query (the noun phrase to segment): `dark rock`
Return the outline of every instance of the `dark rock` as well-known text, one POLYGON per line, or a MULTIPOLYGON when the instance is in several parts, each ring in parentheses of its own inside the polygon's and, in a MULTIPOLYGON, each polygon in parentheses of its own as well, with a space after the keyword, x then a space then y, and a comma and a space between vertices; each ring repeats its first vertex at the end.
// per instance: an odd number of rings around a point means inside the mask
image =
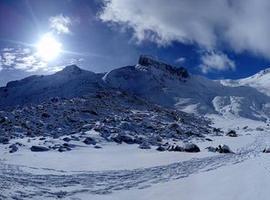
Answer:
POLYGON ((141 149, 151 149, 151 146, 148 144, 150 143, 144 142, 140 144, 139 147, 141 149))
POLYGON ((50 149, 46 147, 42 146, 32 146, 30 149, 31 151, 36 152, 40 152, 49 151, 50 149))
POLYGON ((145 66, 153 66, 164 69, 173 74, 175 74, 182 78, 187 78, 189 77, 189 73, 188 72, 185 68, 181 67, 177 67, 169 65, 165 63, 159 61, 150 56, 145 55, 141 55, 139 59, 138 64, 145 66))
POLYGON ((205 148, 210 152, 217 152, 217 148, 210 146, 205 148))
POLYGON ((263 153, 270 153, 270 148, 268 147, 266 147, 263 151, 263 153))
POLYGON ((90 137, 89 137, 85 138, 85 140, 83 142, 88 145, 96 145, 96 141, 92 138, 90 137))
POLYGON ((4 136, 3 136, 1 137, 0 138, 0 144, 8 144, 9 142, 9 138, 4 136))
POLYGON ((226 135, 230 137, 237 137, 239 135, 237 135, 235 130, 230 130, 226 135))
POLYGON ((135 141, 131 136, 127 135, 123 135, 117 134, 117 136, 113 137, 112 140, 117 143, 122 144, 120 143, 124 142, 128 144, 134 144, 135 142, 135 141))
POLYGON ((71 141, 71 138, 67 137, 65 137, 64 139, 63 137, 63 141, 67 142, 71 141))
POLYGON ((213 140, 209 138, 205 138, 206 141, 213 141, 213 140))
POLYGON ((95 145, 94 148, 98 149, 103 148, 101 146, 95 145))
POLYGON ((65 143, 61 146, 71 148, 75 148, 77 146, 75 144, 65 143))
POLYGON ((162 146, 158 146, 156 150, 159 151, 165 151, 166 149, 162 146))
POLYGON ((50 99, 51 102, 56 103, 60 100, 59 99, 58 97, 54 97, 50 99))
POLYGON ((184 148, 177 145, 175 146, 169 146, 168 151, 175 151, 180 152, 184 151, 184 148))
POLYGON ((10 150, 9 153, 13 153, 17 151, 18 150, 18 146, 17 148, 16 144, 13 144, 9 146, 10 150))
POLYGON ((258 127, 257 126, 256 131, 264 131, 264 129, 260 127, 258 127))
POLYGON ((44 118, 49 118, 51 116, 47 113, 42 113, 41 117, 42 116, 44 118))
POLYGON ((184 149, 185 152, 189 152, 193 153, 196 152, 200 152, 200 150, 198 146, 192 143, 187 143, 189 144, 185 144, 184 149))
POLYGON ((233 153, 230 148, 226 145, 220 145, 218 146, 216 151, 220 153, 233 153))
POLYGON ((1 116, 0 117, 0 124, 4 123, 5 121, 6 123, 6 118, 1 116))

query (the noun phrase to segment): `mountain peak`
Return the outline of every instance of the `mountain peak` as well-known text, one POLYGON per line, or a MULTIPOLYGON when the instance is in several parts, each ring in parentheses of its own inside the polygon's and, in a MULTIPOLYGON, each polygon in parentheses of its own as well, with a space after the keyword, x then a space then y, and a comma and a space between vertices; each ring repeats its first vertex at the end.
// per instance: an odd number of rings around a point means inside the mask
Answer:
POLYGON ((83 70, 76 65, 72 64, 74 65, 69 65, 64 68, 61 72, 63 73, 74 74, 80 74, 83 70))
POLYGON ((151 56, 147 55, 141 55, 139 58, 138 64, 147 67, 155 67, 164 70, 169 71, 171 73, 176 74, 184 78, 188 78, 189 76, 188 72, 185 68, 181 67, 178 67, 170 65, 158 60, 151 56))

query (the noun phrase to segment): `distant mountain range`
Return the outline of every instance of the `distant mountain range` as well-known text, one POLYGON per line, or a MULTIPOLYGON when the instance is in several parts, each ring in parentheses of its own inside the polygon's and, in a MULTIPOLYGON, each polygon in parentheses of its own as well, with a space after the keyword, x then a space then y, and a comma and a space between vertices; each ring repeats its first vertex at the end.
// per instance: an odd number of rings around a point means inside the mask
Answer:
POLYGON ((81 69, 75 65, 67 66, 62 70, 52 75, 42 76, 31 76, 21 80, 9 82, 5 87, 0 88, 0 109, 6 109, 24 105, 40 103, 47 100, 52 97, 58 97, 67 98, 78 97, 101 91, 109 91, 113 90, 120 91, 137 96, 149 102, 189 113, 193 113, 199 115, 215 114, 227 117, 243 117, 251 119, 267 121, 270 116, 270 70, 268 69, 260 72, 248 78, 236 80, 211 80, 201 76, 189 74, 185 68, 172 66, 156 60, 149 56, 141 56, 137 64, 123 67, 113 70, 105 74, 92 72, 81 69))

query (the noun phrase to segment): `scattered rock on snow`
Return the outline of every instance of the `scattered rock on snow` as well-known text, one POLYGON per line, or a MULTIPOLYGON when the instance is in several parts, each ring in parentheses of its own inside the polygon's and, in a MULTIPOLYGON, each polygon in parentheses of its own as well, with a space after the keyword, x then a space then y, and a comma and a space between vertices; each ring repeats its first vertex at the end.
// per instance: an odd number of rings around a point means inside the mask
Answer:
POLYGON ((265 130, 261 127, 257 127, 256 130, 257 131, 263 131, 265 130))
POLYGON ((270 153, 270 147, 266 147, 263 151, 263 153, 270 153))
POLYGON ((1 137, 0 138, 0 144, 8 144, 9 142, 9 138, 4 136, 3 136, 1 137))
POLYGON ((235 130, 230 130, 226 135, 230 137, 237 137, 238 136, 235 130))
POLYGON ((112 140, 117 143, 122 144, 120 143, 124 142, 128 144, 134 144, 135 142, 135 141, 131 136, 127 135, 123 135, 117 134, 116 136, 112 137, 112 140))
POLYGON ((219 145, 218 147, 214 147, 210 146, 206 148, 209 152, 213 152, 224 153, 233 153, 233 151, 231 151, 231 149, 226 145, 219 145))
POLYGON ((175 146, 173 145, 168 147, 168 151, 175 151, 180 152, 184 151, 184 148, 180 146, 176 145, 175 146))
POLYGON ((13 153, 17 151, 18 149, 17 145, 15 144, 13 144, 9 146, 10 150, 9 153, 13 153))
POLYGON ((139 147, 141 149, 151 149, 151 147, 149 143, 145 142, 144 142, 140 144, 139 147))
POLYGON ((196 152, 200 152, 200 150, 198 146, 192 143, 187 143, 186 145, 185 143, 184 150, 186 152, 194 152, 192 153, 196 152))
POLYGON ((165 150, 167 149, 162 146, 158 146, 156 150, 159 151, 167 151, 165 150))
POLYGON ((30 149, 31 151, 36 152, 40 152, 49 151, 50 149, 44 146, 32 146, 30 149))
POLYGON ((83 142, 88 145, 96 145, 96 141, 92 138, 90 137, 89 137, 85 138, 85 140, 83 142))
POLYGON ((64 136, 63 141, 67 142, 71 141, 71 138, 67 137, 65 137, 64 136))
POLYGON ((217 152, 217 148, 212 146, 207 147, 205 148, 210 152, 217 152))
POLYGON ((226 145, 222 144, 224 145, 219 145, 217 148, 217 152, 222 153, 233 153, 230 148, 226 145))

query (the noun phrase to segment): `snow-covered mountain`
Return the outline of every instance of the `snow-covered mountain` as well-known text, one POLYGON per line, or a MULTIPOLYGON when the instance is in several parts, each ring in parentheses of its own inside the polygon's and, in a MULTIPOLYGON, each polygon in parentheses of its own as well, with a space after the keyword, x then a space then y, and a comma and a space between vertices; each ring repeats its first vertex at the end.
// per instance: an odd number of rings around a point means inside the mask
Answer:
POLYGON ((269 106, 270 98, 256 89, 246 86, 233 87, 224 85, 219 82, 210 80, 201 76, 189 75, 185 69, 172 66, 154 60, 150 57, 144 56, 139 59, 138 65, 133 66, 129 66, 113 70, 105 75, 103 78, 106 83, 111 87, 118 88, 127 92, 131 92, 150 101, 164 106, 173 107, 179 110, 191 113, 204 114, 220 114, 226 116, 239 116, 252 119, 266 120, 270 113, 269 106))
POLYGON ((270 96, 270 68, 269 68, 259 72, 252 76, 246 78, 234 80, 229 79, 221 80, 219 81, 224 85, 233 87, 242 86, 249 86, 254 88, 269 96, 270 96))
POLYGON ((51 97, 63 97, 68 98, 81 96, 87 94, 91 92, 97 91, 103 86, 101 78, 104 74, 98 74, 88 71, 81 69, 75 65, 71 65, 66 67, 62 70, 52 75, 44 76, 31 76, 21 80, 9 82, 5 87, 0 88, 0 108, 5 108, 14 106, 19 105, 23 105, 31 103, 39 103, 51 97))
POLYGON ((270 77, 269 70, 266 70, 246 79, 237 80, 233 80, 214 81, 201 76, 189 74, 186 69, 173 66, 156 60, 149 56, 140 56, 138 64, 119 68, 111 71, 105 74, 97 74, 89 71, 83 70, 74 65, 68 66, 61 71, 49 76, 33 76, 17 81, 9 82, 6 87, 0 88, 0 108, 3 109, 19 105, 23 105, 33 103, 39 103, 47 100, 51 97, 61 97, 65 98, 78 97, 90 94, 100 90, 120 90, 132 95, 135 95, 152 103, 190 113, 194 113, 199 115, 212 114, 217 114, 228 117, 242 117, 264 121, 268 119, 270 115, 270 98, 268 95, 267 90, 270 77))

